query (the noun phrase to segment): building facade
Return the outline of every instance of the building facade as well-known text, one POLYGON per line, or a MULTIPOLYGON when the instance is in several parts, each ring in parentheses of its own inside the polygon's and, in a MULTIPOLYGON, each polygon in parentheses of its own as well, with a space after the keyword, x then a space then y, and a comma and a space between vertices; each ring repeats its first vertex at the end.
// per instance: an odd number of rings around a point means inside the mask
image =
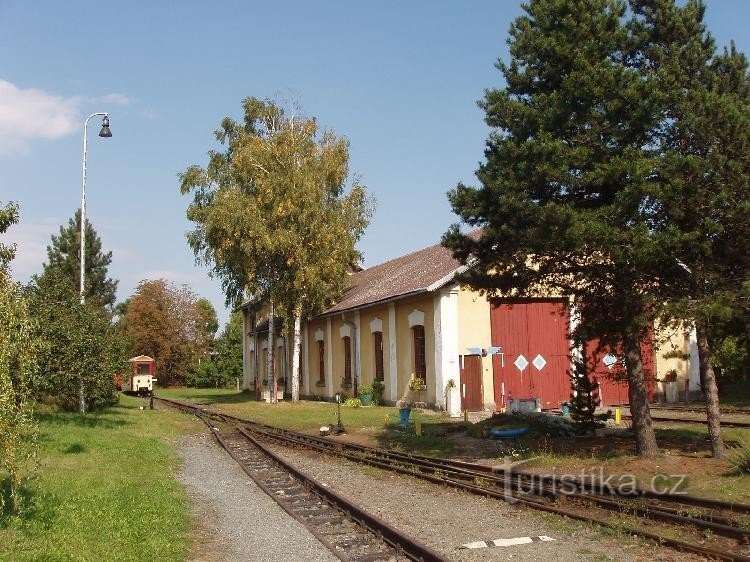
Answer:
MULTIPOLYGON (((556 408, 570 397, 571 342, 569 334, 575 322, 574 308, 566 297, 541 295, 533 299, 489 299, 455 281, 464 269, 443 246, 436 245, 351 274, 351 284, 340 300, 319 316, 303 321, 300 360, 300 394, 306 398, 331 400, 338 394, 356 396, 360 386, 381 382, 385 403, 416 402, 457 415, 463 410, 494 410, 504 408, 512 398, 539 398, 542 408, 556 408)), ((675 335, 661 334, 641 347, 647 376, 652 382, 654 398, 667 395, 665 388, 692 388, 697 361, 690 358, 690 346, 675 335), (682 359, 663 359, 663 354, 681 345, 686 351, 682 359), (657 379, 676 375, 676 384, 659 383, 657 379)), ((243 388, 256 392, 259 399, 269 399, 272 386, 267 374, 268 307, 247 302, 243 307, 243 388)), ((616 355, 590 342, 584 350, 600 386, 602 405, 627 403, 627 385, 619 379, 616 355)), ((274 361, 280 394, 289 389, 291 342, 283 336, 280 322, 275 325, 274 361)))

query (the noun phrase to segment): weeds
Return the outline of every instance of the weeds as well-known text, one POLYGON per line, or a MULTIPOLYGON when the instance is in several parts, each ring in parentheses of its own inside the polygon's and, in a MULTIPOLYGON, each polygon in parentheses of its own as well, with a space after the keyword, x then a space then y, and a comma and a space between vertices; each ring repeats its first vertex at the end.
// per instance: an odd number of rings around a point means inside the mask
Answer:
POLYGON ((750 444, 746 438, 742 437, 737 440, 737 445, 729 448, 727 452, 727 459, 728 461, 737 473, 746 474, 750 474, 750 444))

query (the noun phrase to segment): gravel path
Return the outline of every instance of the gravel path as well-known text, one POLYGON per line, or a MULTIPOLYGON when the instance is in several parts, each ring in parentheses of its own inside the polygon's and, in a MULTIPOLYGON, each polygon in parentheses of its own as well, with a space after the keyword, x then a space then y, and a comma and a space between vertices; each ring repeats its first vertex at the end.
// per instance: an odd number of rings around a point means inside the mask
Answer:
POLYGON ((194 524, 194 545, 190 560, 195 562, 242 561, 287 562, 327 562, 338 560, 300 524, 280 508, 276 503, 254 484, 229 455, 219 447, 211 435, 186 436, 180 440, 180 453, 184 461, 178 479, 185 487, 191 499, 194 524))
POLYGON ((603 536, 586 525, 517 507, 495 500, 475 496, 363 465, 306 451, 292 450, 275 445, 271 449, 307 474, 345 496, 404 532, 415 537, 452 560, 459 561, 491 561, 504 560, 535 561, 602 560, 643 561, 664 560, 685 561, 698 559, 669 549, 655 547, 626 537, 617 539, 603 536), (513 546, 469 550, 460 548, 466 542, 544 535, 557 539, 552 542, 537 542, 513 546))

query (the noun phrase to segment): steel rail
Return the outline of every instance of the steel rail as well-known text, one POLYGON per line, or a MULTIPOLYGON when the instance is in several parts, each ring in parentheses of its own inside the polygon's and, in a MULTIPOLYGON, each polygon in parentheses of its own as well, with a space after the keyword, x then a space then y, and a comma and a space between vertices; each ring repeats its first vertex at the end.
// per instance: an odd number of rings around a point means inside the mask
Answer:
MULTIPOLYGON (((600 494, 572 492, 562 494, 564 497, 595 504, 599 507, 612 511, 620 511, 627 510, 641 517, 686 525, 691 525, 747 543, 750 539, 750 535, 747 530, 731 525, 731 521, 726 518, 716 516, 708 518, 695 517, 682 514, 680 509, 668 506, 648 505, 628 505, 605 497, 600 494)), ((425 468, 429 470, 438 478, 452 477, 463 480, 475 481, 481 479, 507 490, 509 486, 522 490, 522 482, 518 473, 507 473, 503 478, 492 475, 483 476, 478 473, 458 468, 454 468, 437 461, 430 463, 420 462, 416 464, 421 469, 425 468)), ((322 447, 313 442, 304 442, 303 445, 325 453, 334 453, 350 460, 392 470, 396 469, 405 474, 416 475, 411 469, 401 470, 398 464, 405 461, 402 455, 379 456, 374 459, 322 447)), ((552 484, 540 482, 535 489, 528 489, 529 493, 554 498, 560 495, 552 484)), ((300 445, 300 440, 282 433, 275 433, 256 429, 257 433, 294 445, 300 445)), ((415 464, 409 458, 405 460, 411 464, 415 464)), ((514 500, 519 498, 510 492, 514 500)))
MULTIPOLYGON (((449 560, 435 551, 401 532, 376 516, 367 512, 355 504, 324 486, 316 480, 300 471, 270 450, 242 428, 238 428, 240 434, 265 455, 300 482, 306 488, 340 511, 346 518, 367 529, 386 543, 398 553, 416 562, 449 562, 449 560)), ((257 478, 226 442, 219 431, 210 424, 204 415, 196 414, 209 428, 217 441, 240 466, 247 475, 267 494, 275 500, 286 512, 305 526, 310 528, 298 515, 281 502, 273 491, 257 478)), ((329 543, 316 534, 317 538, 341 560, 351 560, 344 554, 339 552, 329 543)))
MULTIPOLYGON (((477 472, 489 474, 506 474, 506 468, 449 459, 430 457, 409 453, 405 453, 346 442, 334 441, 303 433, 279 428, 215 411, 210 411, 214 415, 239 423, 248 424, 273 432, 294 436, 319 445, 335 454, 342 449, 348 449, 371 455, 396 458, 407 463, 413 463, 443 469, 445 465, 463 469, 468 472, 477 472)), ((510 470, 511 475, 530 481, 539 481, 559 487, 573 485, 579 490, 600 490, 600 494, 629 498, 638 497, 688 506, 695 506, 734 512, 740 514, 750 514, 750 504, 710 499, 680 493, 679 500, 672 494, 637 488, 625 494, 616 488, 608 487, 595 479, 563 478, 552 475, 545 475, 519 470, 510 470)), ((196 408, 209 413, 209 410, 198 406, 160 398, 165 401, 187 409, 192 412, 196 408)))
MULTIPOLYGON (((169 403, 175 403, 179 408, 189 412, 197 410, 240 424, 250 424, 254 431, 270 437, 316 449, 324 453, 332 453, 359 462, 422 479, 438 484, 452 486, 475 494, 494 498, 582 521, 592 522, 609 528, 613 524, 604 519, 590 515, 584 515, 539 501, 511 494, 506 491, 501 492, 461 480, 473 476, 469 468, 476 465, 459 461, 451 461, 466 467, 453 466, 449 469, 459 480, 437 476, 421 472, 419 466, 426 467, 431 463, 438 472, 446 470, 447 466, 434 459, 392 452, 381 449, 374 449, 359 445, 337 443, 332 448, 329 441, 324 441, 327 447, 315 442, 322 441, 315 437, 269 426, 218 412, 209 411, 192 405, 166 400, 169 403), (365 457, 344 452, 346 448, 357 449, 361 452, 374 451, 381 456, 380 460, 365 457), (418 471, 394 464, 396 461, 417 464, 418 471), (302 437, 303 443, 289 435, 302 437), (387 462, 389 454, 394 463, 387 462)), ((750 562, 750 558, 741 554, 722 551, 663 536, 646 530, 616 525, 623 531, 649 539, 679 550, 693 553, 719 560, 733 560, 750 562)), ((656 517, 682 524, 705 525, 705 520, 673 515, 664 511, 656 517)), ((603 500, 610 503, 613 509, 634 511, 633 507, 608 500, 603 500)), ((726 532, 733 533, 739 531, 736 527, 727 527, 726 532)), ((511 472, 514 476, 530 476, 530 473, 522 474, 511 472)), ((249 435, 245 428, 237 427, 241 433, 249 435)), ((722 529, 723 525, 713 524, 716 530, 722 529)), ((747 539, 747 534, 742 531, 742 536, 737 538, 747 539)), ((577 499, 582 498, 589 499, 581 494, 577 499)), ((735 504, 725 504, 733 508, 735 504)))

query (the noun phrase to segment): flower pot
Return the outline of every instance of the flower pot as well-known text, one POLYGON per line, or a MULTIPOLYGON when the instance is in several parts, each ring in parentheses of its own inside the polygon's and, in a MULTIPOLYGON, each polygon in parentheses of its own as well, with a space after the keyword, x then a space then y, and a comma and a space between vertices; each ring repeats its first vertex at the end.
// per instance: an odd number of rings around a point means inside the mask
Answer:
POLYGON ((373 396, 368 394, 363 394, 359 397, 363 406, 368 406, 372 405, 373 400, 373 396))
POLYGON ((404 426, 408 425, 411 408, 409 407, 404 407, 399 409, 400 415, 400 425, 404 426))

